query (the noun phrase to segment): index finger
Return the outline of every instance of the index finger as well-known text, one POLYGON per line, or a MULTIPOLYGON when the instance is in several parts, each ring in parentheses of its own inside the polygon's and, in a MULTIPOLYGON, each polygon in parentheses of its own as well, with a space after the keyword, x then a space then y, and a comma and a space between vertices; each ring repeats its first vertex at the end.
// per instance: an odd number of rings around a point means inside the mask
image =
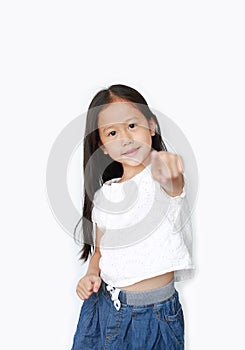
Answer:
POLYGON ((90 292, 93 288, 93 283, 89 280, 85 282, 85 286, 86 290, 90 292))
POLYGON ((163 166, 163 162, 159 154, 156 150, 153 150, 151 153, 151 162, 153 167, 157 168, 161 168, 163 166))

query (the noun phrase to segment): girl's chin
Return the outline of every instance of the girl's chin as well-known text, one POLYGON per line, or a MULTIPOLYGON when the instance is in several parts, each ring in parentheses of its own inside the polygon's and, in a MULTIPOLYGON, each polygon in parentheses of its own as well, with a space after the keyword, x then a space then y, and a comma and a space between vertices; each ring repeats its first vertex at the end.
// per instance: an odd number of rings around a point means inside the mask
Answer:
POLYGON ((128 165, 135 165, 133 166, 141 164, 142 162, 138 159, 129 158, 125 157, 125 158, 119 160, 120 163, 128 165))

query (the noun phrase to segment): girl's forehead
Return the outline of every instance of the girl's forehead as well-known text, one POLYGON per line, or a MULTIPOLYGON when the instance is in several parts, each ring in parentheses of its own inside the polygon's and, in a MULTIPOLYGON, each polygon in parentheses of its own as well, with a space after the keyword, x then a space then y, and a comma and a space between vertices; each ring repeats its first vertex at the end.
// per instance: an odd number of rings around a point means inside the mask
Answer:
POLYGON ((121 123, 126 122, 131 118, 136 118, 140 121, 144 122, 146 119, 139 109, 131 103, 129 102, 115 102, 107 105, 99 112, 98 117, 98 127, 102 127, 104 125, 112 123, 121 123))

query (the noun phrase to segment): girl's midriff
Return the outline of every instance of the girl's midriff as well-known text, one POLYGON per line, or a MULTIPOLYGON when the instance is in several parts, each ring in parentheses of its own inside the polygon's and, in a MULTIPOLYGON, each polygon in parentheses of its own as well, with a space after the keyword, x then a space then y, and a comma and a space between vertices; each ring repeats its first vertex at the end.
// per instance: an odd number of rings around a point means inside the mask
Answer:
POLYGON ((174 272, 172 271, 167 273, 143 280, 132 285, 123 287, 119 287, 120 289, 130 291, 143 291, 158 288, 162 287, 168 284, 174 277, 174 272))

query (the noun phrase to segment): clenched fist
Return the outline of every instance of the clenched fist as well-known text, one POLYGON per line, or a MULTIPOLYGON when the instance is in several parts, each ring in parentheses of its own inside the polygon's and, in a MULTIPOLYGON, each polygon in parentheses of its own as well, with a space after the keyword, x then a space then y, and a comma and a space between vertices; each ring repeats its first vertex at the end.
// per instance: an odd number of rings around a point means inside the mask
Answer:
POLYGON ((184 181, 183 174, 184 169, 182 160, 179 155, 175 154, 165 151, 159 151, 153 150, 151 153, 151 162, 152 164, 151 168, 152 176, 155 180, 159 182, 159 183, 170 196, 176 196, 181 194, 184 185, 184 181))
POLYGON ((87 299, 90 297, 93 292, 98 292, 99 289, 101 284, 101 279, 98 275, 94 274, 88 274, 79 280, 79 281, 77 285, 76 291, 78 295, 82 300, 87 299))

